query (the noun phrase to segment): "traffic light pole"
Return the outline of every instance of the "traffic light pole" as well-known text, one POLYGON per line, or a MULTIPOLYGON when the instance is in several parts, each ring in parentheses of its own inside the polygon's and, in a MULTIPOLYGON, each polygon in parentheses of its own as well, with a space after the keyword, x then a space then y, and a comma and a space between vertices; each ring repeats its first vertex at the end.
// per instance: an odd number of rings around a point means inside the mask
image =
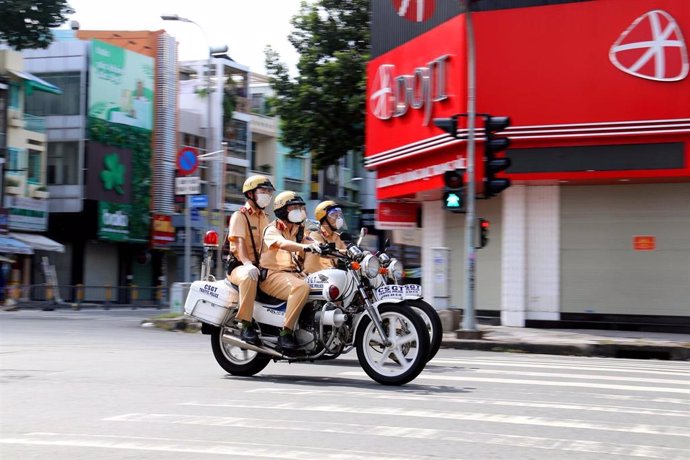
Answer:
POLYGON ((456 333, 459 338, 481 338, 481 333, 477 330, 475 315, 475 287, 476 253, 474 238, 476 191, 475 168, 475 137, 476 115, 476 71, 474 34, 472 18, 469 4, 470 0, 463 0, 465 10, 466 26, 468 86, 467 91, 467 112, 468 134, 466 151, 467 155, 466 161, 467 171, 465 238, 465 281, 464 285, 465 297, 465 305, 461 329, 456 333))

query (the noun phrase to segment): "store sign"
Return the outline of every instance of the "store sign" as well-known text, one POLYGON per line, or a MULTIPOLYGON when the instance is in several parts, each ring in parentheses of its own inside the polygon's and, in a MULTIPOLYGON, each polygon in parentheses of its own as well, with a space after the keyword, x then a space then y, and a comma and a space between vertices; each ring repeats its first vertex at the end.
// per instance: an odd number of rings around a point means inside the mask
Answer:
POLYGON ((435 0, 391 0, 396 11, 397 15, 414 22, 423 22, 429 19, 433 16, 435 8, 435 0))
POLYGON ((418 214, 420 210, 420 203, 379 202, 377 209, 375 228, 381 230, 410 229, 417 228, 418 214))
POLYGON ((396 117, 402 117, 407 114, 409 110, 422 110, 424 115, 422 125, 428 126, 432 117, 434 104, 448 98, 446 83, 447 72, 446 63, 449 58, 446 54, 433 60, 425 66, 416 67, 410 74, 398 74, 395 64, 383 64, 378 67, 369 97, 369 105, 371 113, 380 120, 386 120, 396 117))
POLYGON ((10 231, 11 230, 46 231, 48 226, 48 200, 42 200, 24 197, 6 196, 5 200, 8 216, 8 223, 10 231))
POLYGON ((152 242, 154 246, 158 247, 171 245, 175 240, 175 229, 172 224, 172 216, 166 215, 159 215, 157 214, 153 216, 152 235, 152 242))
POLYGON ((637 18, 620 36, 610 49, 609 58, 614 65, 624 72, 637 77, 658 81, 670 82, 684 79, 688 74, 689 64, 686 44, 679 26, 675 19, 667 11, 657 10, 652 10, 637 18))
POLYGON ((98 235, 99 239, 114 241, 128 241, 130 233, 129 224, 129 216, 131 209, 131 205, 119 205, 103 202, 99 202, 99 226, 98 235))

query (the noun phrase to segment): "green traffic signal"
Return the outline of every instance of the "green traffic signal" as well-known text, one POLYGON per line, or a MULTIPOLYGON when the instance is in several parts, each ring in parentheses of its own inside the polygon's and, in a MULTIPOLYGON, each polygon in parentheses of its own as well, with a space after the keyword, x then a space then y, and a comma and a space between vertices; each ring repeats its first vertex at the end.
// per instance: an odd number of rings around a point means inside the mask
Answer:
POLYGON ((447 192, 444 197, 445 207, 449 209, 457 209, 462 208, 462 200, 460 195, 456 193, 452 192, 447 192))

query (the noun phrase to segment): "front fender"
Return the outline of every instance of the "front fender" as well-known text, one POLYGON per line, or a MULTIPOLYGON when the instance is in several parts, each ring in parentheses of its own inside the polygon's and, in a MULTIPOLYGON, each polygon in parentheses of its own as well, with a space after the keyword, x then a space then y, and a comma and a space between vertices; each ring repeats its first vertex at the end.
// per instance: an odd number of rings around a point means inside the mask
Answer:
MULTIPOLYGON (((384 299, 374 303, 374 307, 377 311, 380 305, 387 304, 397 304, 404 303, 407 299, 384 299)), ((353 333, 352 337, 355 337, 362 318, 365 316, 369 316, 369 314, 366 310, 360 314, 355 318, 354 322, 353 333)))

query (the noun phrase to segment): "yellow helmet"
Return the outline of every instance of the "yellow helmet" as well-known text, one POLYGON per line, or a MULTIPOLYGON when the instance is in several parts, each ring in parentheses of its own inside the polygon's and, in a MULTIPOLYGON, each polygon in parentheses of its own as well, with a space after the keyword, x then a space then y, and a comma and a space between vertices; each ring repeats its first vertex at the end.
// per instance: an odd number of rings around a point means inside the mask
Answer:
POLYGON ((268 188, 274 191, 274 187, 268 178, 262 175, 253 175, 246 179, 243 185, 242 191, 245 195, 249 192, 256 190, 258 188, 268 188))
POLYGON ((283 220, 287 220, 287 213, 288 215, 287 206, 297 204, 300 205, 305 206, 306 204, 302 198, 294 191, 285 191, 280 193, 275 197, 274 202, 274 212, 277 218, 283 220))
POLYGON ((327 200, 320 203, 316 206, 315 211, 315 218, 320 222, 326 217, 330 208, 338 207, 337 203, 331 200, 327 200))

